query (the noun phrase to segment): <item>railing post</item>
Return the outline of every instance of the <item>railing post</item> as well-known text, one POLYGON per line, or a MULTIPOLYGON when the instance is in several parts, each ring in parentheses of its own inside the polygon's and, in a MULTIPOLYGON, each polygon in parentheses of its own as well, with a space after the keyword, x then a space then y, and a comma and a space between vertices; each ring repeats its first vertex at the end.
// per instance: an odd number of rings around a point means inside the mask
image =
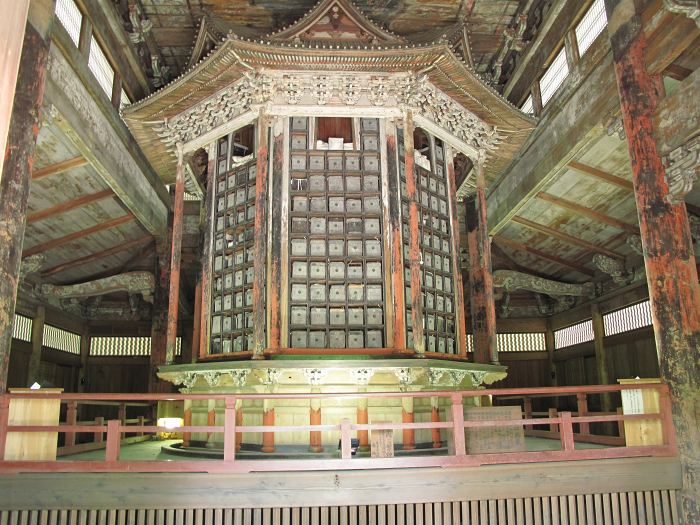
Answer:
MULTIPOLYGON (((138 424, 139 426, 143 427, 145 422, 145 416, 141 416, 138 416, 138 424)), ((144 434, 144 432, 142 431, 137 433, 138 436, 143 436, 144 434)))
MULTIPOLYGON (((436 396, 432 396, 430 399, 431 405, 431 422, 436 423, 440 423, 439 404, 439 400, 440 398, 436 396)), ((433 448, 440 448, 442 445, 439 428, 432 428, 431 431, 432 440, 432 444, 433 448)))
POLYGON ((560 437, 562 448, 565 452, 574 452, 574 439, 572 417, 571 412, 565 411, 560 413, 560 437))
MULTIPOLYGON (((67 403, 66 420, 66 424, 70 426, 76 425, 77 421, 77 401, 70 401, 67 403)), ((75 432, 66 432, 65 435, 64 445, 67 447, 75 445, 76 437, 75 432)))
MULTIPOLYGON (((554 418, 558 417, 558 413, 556 408, 550 408, 548 411, 548 417, 550 418, 554 418)), ((550 423, 549 426, 549 431, 553 433, 558 431, 558 425, 555 423, 550 423)))
POLYGON ((0 460, 4 460, 7 435, 8 422, 9 414, 9 406, 10 400, 8 395, 0 395, 0 460))
MULTIPOLYGON (((184 403, 183 423, 185 427, 191 426, 192 422, 192 417, 191 400, 185 400, 184 403)), ((183 441, 182 446, 186 448, 190 446, 191 438, 191 432, 183 432, 183 441)))
POLYGON ((453 393, 451 397, 452 405, 453 440, 455 456, 466 456, 466 452, 465 431, 464 422, 463 401, 461 393, 453 393))
POLYGON ((677 447, 675 430, 672 417, 672 408, 670 395, 668 387, 665 383, 658 386, 659 404, 659 414, 661 418, 664 444, 670 447, 675 451, 677 447))
POLYGON ((118 461, 119 457, 121 440, 121 422, 118 420, 109 420, 107 423, 107 436, 105 456, 105 461, 109 462, 112 461, 118 461))
POLYGON ((119 419, 122 425, 126 425, 126 404, 123 402, 121 402, 118 407, 118 414, 117 419, 119 419))
MULTIPOLYGON (((104 438, 102 430, 94 432, 94 441, 97 443, 102 443, 104 440, 104 438)), ((104 425, 104 417, 99 416, 95 418, 95 425, 100 427, 104 425)))
POLYGON ((340 426, 341 450, 341 459, 351 459, 352 454, 351 447, 351 424, 349 418, 342 418, 340 426))
MULTIPOLYGON (((586 392, 578 392, 577 395, 577 410, 579 416, 584 416, 588 415, 587 396, 586 392)), ((579 434, 590 434, 590 427, 589 423, 579 423, 579 434)))
MULTIPOLYGON (((524 415, 525 419, 532 419, 532 398, 525 396, 523 399, 524 411, 524 415)), ((534 426, 530 425, 525 425, 524 430, 532 430, 534 426)))
MULTIPOLYGON (((626 439, 624 420, 618 420, 617 423, 619 438, 620 436, 622 439, 626 439)), ((623 416, 623 408, 621 407, 617 407, 616 411, 617 415, 623 416)))
POLYGON ((225 400, 224 419, 224 461, 229 462, 233 462, 235 459, 236 435, 236 399, 228 396, 225 400))

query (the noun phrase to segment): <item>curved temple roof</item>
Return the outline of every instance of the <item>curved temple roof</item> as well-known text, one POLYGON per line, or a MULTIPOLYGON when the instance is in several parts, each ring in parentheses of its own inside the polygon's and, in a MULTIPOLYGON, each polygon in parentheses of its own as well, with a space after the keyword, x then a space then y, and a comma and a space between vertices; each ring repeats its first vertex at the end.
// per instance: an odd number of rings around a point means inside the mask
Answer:
MULTIPOLYGON (((149 159, 163 180, 170 183, 175 177, 176 156, 163 139, 161 131, 166 122, 189 110, 244 78, 263 71, 316 72, 382 74, 408 73, 422 76, 455 102, 495 129, 499 138, 498 144, 489 153, 486 163, 487 180, 492 181, 506 168, 535 125, 534 119, 522 113, 483 81, 453 50, 451 45, 444 40, 424 45, 406 45, 402 38, 382 29, 370 21, 353 5, 346 0, 324 0, 297 23, 269 36, 269 41, 249 41, 229 33, 215 49, 170 84, 140 102, 124 109, 124 118, 149 159), (335 14, 339 19, 335 27, 332 18, 335 14)), ((204 35, 217 34, 203 24, 193 54, 206 52, 204 35)))

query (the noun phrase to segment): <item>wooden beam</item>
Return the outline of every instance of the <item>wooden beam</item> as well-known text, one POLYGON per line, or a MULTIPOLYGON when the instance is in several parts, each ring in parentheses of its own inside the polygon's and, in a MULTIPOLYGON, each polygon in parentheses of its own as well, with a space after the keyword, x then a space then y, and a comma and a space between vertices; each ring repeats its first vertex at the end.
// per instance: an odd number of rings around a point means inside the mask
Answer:
POLYGON ((47 277, 94 261, 106 257, 110 256, 115 254, 152 241, 152 237, 149 235, 121 244, 100 252, 94 253, 88 255, 62 264, 49 269, 41 273, 42 277, 47 277))
POLYGON ((134 220, 135 218, 131 213, 123 216, 101 223, 86 229, 77 231, 57 239, 54 239, 32 247, 26 250, 22 254, 22 259, 35 254, 44 252, 73 241, 120 225, 134 220))
POLYGON ((567 164, 569 168, 580 173, 592 176, 600 179, 604 181, 628 190, 633 191, 633 185, 631 181, 625 179, 588 165, 576 161, 572 161, 567 164))
POLYGON ((57 174, 88 164, 88 160, 80 154, 79 156, 44 167, 33 171, 32 174, 32 180, 36 180, 48 176, 57 174))
POLYGON ((31 223, 62 213, 111 197, 115 194, 109 189, 103 191, 87 195, 83 195, 74 199, 58 204, 54 206, 34 213, 27 216, 27 223, 31 223))
POLYGON ((594 277, 594 272, 578 264, 544 252, 522 243, 512 240, 501 235, 497 235, 493 238, 498 244, 509 247, 512 249, 523 251, 541 259, 569 269, 590 277, 594 277))
POLYGON ((565 233, 558 230, 515 215, 512 220, 535 231, 557 238, 570 244, 578 246, 591 251, 598 252, 613 258, 622 259, 621 255, 605 248, 565 233))
POLYGON ((693 73, 693 71, 679 65, 675 64, 669 64, 664 71, 663 75, 668 77, 681 82, 693 73))
POLYGON ((545 192, 541 192, 537 194, 538 198, 592 219, 618 228, 632 234, 639 234, 639 229, 636 225, 632 225, 620 220, 598 212, 586 207, 545 192))

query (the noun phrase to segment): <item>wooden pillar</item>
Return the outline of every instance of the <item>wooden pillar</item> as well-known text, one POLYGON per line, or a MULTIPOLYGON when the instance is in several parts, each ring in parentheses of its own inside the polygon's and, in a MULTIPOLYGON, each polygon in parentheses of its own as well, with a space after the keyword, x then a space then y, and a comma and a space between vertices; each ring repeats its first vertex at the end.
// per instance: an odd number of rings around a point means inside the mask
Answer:
POLYGON ((192 329, 191 352, 189 362, 196 362, 200 354, 201 321, 202 299, 202 291, 201 280, 198 276, 195 288, 195 294, 194 315, 192 329))
MULTIPOLYGON (((357 424, 368 424, 368 398, 359 398, 357 401, 357 424)), ((369 449, 369 430, 358 430, 357 433, 360 450, 365 451, 369 449)))
POLYGON ((475 163, 476 177, 476 194, 466 199, 466 219, 469 259, 470 301, 473 335, 474 359, 475 363, 489 363, 498 364, 495 303, 493 289, 490 239, 488 234, 486 200, 486 187, 483 168, 483 161, 475 163))
MULTIPOLYGON (((402 397, 402 423, 414 423, 414 398, 410 397, 402 397)), ((404 429, 402 433, 403 435, 402 445, 403 450, 415 450, 415 429, 404 429)))
POLYGON ((579 50, 575 32, 573 28, 567 32, 564 39, 565 47, 565 52, 568 66, 570 70, 577 65, 580 58, 579 50))
POLYGON ((454 152, 450 144, 444 143, 444 155, 447 171, 449 205, 451 220, 452 244, 452 255, 451 262, 454 274, 454 279, 455 301, 454 310, 456 318, 456 338, 458 353, 462 356, 466 358, 467 354, 467 344, 466 321, 464 290, 462 278, 460 255, 460 233, 459 222, 457 212, 456 191, 457 193, 455 168, 454 163, 454 152))
MULTIPOLYGON (((310 399, 310 425, 320 425, 322 420, 321 413, 321 398, 310 399)), ((309 451, 317 453, 323 452, 322 439, 322 435, 321 431, 310 431, 310 444, 309 451)))
MULTIPOLYGON (((192 425, 192 400, 186 399, 183 403, 183 425, 186 427, 192 425)), ((183 432, 183 438, 182 447, 189 447, 191 442, 191 432, 183 432)))
MULTIPOLYGON (((439 405, 439 397, 434 396, 430 398, 431 408, 431 422, 436 423, 440 422, 439 405)), ((432 444, 433 448, 440 448, 442 445, 442 441, 440 435, 440 428, 433 428, 431 432, 432 440, 432 444)))
MULTIPOLYGON (((10 124, 12 109, 15 93, 16 83, 20 62, 23 40, 26 24, 29 4, 29 0, 16 0, 4 6, 3 16, 0 20, 0 48, 4 49, 0 57, 0 107, 0 151, 5 151, 10 124)), ((0 158, 0 178, 3 172, 4 154, 0 158)))
POLYGON ((656 345, 660 360, 661 377, 670 387, 674 425, 676 429, 684 486, 678 495, 685 523, 700 523, 700 397, 700 375, 697 370, 700 357, 700 289, 685 203, 671 204, 664 166, 653 133, 653 118, 663 92, 661 76, 648 74, 645 62, 646 40, 640 15, 636 12, 634 0, 605 0, 614 65, 631 163, 632 175, 648 284, 656 345))
POLYGON ((256 185, 254 235, 254 257, 253 264, 254 270, 253 293, 253 359, 264 359, 264 352, 266 345, 265 325, 266 321, 265 298, 265 283, 267 275, 265 269, 267 257, 267 219, 268 211, 269 155, 268 142, 269 138, 268 117, 261 111, 258 123, 256 166, 257 164, 256 185))
POLYGON ((546 318, 545 341, 545 347, 547 352, 548 368, 549 372, 548 379, 548 386, 558 386, 558 380, 556 372, 556 366, 554 360, 555 344, 554 331, 553 333, 551 318, 546 318))
POLYGON ((171 244, 169 290, 167 325, 165 364, 173 363, 175 353, 177 334, 180 285, 181 253, 184 211, 185 167, 182 145, 177 145, 177 152, 178 159, 174 203, 171 244))
POLYGON ((287 118, 279 118, 274 121, 272 145, 272 197, 271 218, 271 247, 268 260, 269 266, 269 309, 268 313, 270 321, 269 332, 269 348, 277 350, 281 347, 282 325, 282 301, 283 283, 288 280, 283 278, 282 253, 284 249, 282 238, 282 223, 288 215, 286 201, 283 207, 282 192, 282 187, 285 183, 283 174, 287 157, 285 135, 285 127, 287 118))
POLYGON ((216 172, 217 144, 215 142, 209 145, 208 155, 207 178, 204 211, 204 218, 202 228, 203 233, 201 249, 202 257, 202 264, 200 276, 201 294, 201 308, 199 320, 200 329, 199 358, 209 355, 210 338, 211 287, 213 229, 214 224, 216 185, 216 172))
POLYGON ((35 382, 41 382, 41 362, 43 343, 43 335, 45 320, 45 306, 38 306, 34 317, 32 321, 31 340, 31 353, 27 369, 27 386, 31 386, 35 382))
MULTIPOLYGON (((272 400, 265 399, 263 402, 263 426, 275 426, 275 409, 272 400)), ((270 453, 275 451, 275 436, 274 432, 263 432, 262 443, 262 452, 270 453)))
POLYGON ((87 390, 88 382, 88 371, 89 355, 91 343, 91 338, 89 326, 86 322, 81 333, 80 346, 80 365, 78 379, 77 391, 81 393, 85 392, 87 390))
MULTIPOLYGON (((235 407, 236 411, 236 428, 240 427, 244 425, 243 401, 237 398, 235 407)), ((242 440, 243 433, 237 432, 235 436, 235 451, 237 452, 241 450, 242 440)))
POLYGON ((170 278, 169 256, 170 250, 168 250, 169 244, 166 240, 156 239, 156 282, 151 321, 151 353, 149 363, 150 367, 149 382, 149 393, 170 392, 171 388, 169 383, 158 378, 156 374, 159 366, 166 364, 166 348, 168 317, 168 290, 170 278))
POLYGON ((400 215, 401 205, 398 164, 398 151, 396 124, 391 120, 386 126, 386 172, 385 176, 387 184, 388 204, 385 215, 388 219, 388 240, 390 249, 388 254, 390 280, 392 293, 391 298, 392 309, 391 313, 393 329, 393 347, 397 350, 406 350, 405 291, 403 276, 403 247, 401 235, 402 224, 400 215))
MULTIPOLYGON (((6 390, 17 291, 19 278, 26 213, 35 148, 40 125, 40 114, 43 101, 50 44, 50 22, 41 33, 30 23, 26 23, 18 75, 8 134, 0 183, 0 393, 6 390)), ((17 48, 16 44, 3 49, 3 54, 17 48)), ((19 38, 19 31, 8 32, 9 37, 19 38)), ((53 2, 47 2, 48 6, 53 14, 53 2)), ((0 99, 4 99, 10 90, 5 90, 0 99)), ((19 16, 13 5, 9 10, 19 16)), ((14 79, 8 81, 14 83, 14 79)))
POLYGON ((423 357, 425 353, 425 340, 423 326, 423 301, 421 287, 421 254, 419 233, 420 229, 419 223, 418 194, 415 169, 413 133, 414 129, 412 112, 407 110, 404 120, 404 144, 406 187, 406 192, 409 203, 409 261, 410 277, 411 328, 413 335, 413 346, 416 357, 423 357))
MULTIPOLYGON (((591 304, 591 312, 597 373, 599 384, 611 384, 611 367, 610 358, 604 344, 604 322, 597 303, 591 304)), ((609 394, 601 394, 601 411, 608 412, 611 410, 611 400, 609 394)))

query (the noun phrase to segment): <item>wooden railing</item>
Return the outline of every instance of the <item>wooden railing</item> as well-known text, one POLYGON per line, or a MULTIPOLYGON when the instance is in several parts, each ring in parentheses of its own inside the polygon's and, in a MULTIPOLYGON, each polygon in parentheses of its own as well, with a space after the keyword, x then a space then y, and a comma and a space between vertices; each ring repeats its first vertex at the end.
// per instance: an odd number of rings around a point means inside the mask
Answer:
POLYGON ((65 434, 106 432, 105 458, 101 461, 24 461, 0 460, 0 472, 58 471, 171 472, 245 472, 430 467, 464 467, 491 464, 586 460, 648 456, 676 456, 677 450, 671 415, 671 404, 667 386, 663 384, 641 384, 637 385, 610 385, 570 387, 470 390, 455 392, 379 392, 336 394, 63 394, 17 393, 0 396, 0 457, 4 458, 7 434, 13 432, 56 432, 65 434), (33 398, 60 399, 62 403, 83 402, 149 402, 183 400, 215 400, 223 403, 224 426, 208 425, 178 427, 177 432, 223 433, 223 460, 130 461, 119 459, 123 433, 139 432, 148 433, 170 432, 174 429, 150 425, 128 425, 118 419, 110 420, 104 425, 68 423, 51 426, 8 425, 9 405, 13 398, 33 398), (336 424, 304 425, 250 425, 240 426, 236 424, 236 401, 241 400, 324 399, 401 398, 450 398, 449 421, 356 424, 345 418, 336 424), (660 412, 653 414, 600 414, 574 415, 567 411, 540 417, 505 420, 464 420, 464 398, 520 396, 549 396, 553 397, 607 394, 624 390, 639 390, 654 389, 659 394, 660 412), (292 431, 340 431, 341 442, 339 458, 297 459, 241 459, 236 457, 236 435, 242 433, 279 433, 292 431), (448 432, 448 453, 444 455, 421 455, 420 451, 394 458, 351 457, 352 432, 382 430, 443 429, 448 432), (464 429, 511 427, 521 426, 525 428, 546 425, 559 436, 560 450, 505 452, 489 454, 468 454, 464 429), (661 422, 662 444, 642 446, 612 446, 582 449, 577 448, 574 425, 585 426, 594 423, 615 423, 640 420, 661 422))

